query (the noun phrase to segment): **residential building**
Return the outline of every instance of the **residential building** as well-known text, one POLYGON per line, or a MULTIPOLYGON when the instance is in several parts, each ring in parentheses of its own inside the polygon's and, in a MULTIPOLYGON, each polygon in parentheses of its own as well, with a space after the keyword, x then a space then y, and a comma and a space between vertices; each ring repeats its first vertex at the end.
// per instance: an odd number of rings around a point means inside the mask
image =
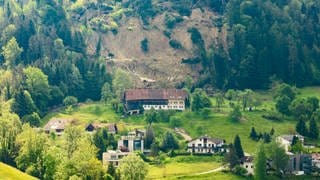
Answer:
POLYGON ((131 153, 129 152, 122 152, 119 150, 114 151, 112 150, 108 150, 108 151, 103 153, 103 164, 104 166, 108 166, 111 162, 113 165, 113 166, 118 167, 120 164, 123 158, 129 155, 131 153))
POLYGON ((312 166, 316 168, 316 169, 320 169, 320 153, 314 153, 310 156, 312 156, 312 166))
POLYGON ((128 152, 139 151, 143 152, 144 150, 144 140, 145 132, 141 130, 136 130, 132 132, 129 132, 127 136, 121 136, 121 137, 118 141, 118 149, 124 152, 128 152))
POLYGON ((247 175, 254 175, 254 164, 253 160, 254 160, 253 156, 247 155, 245 155, 240 161, 240 166, 246 169, 247 171, 247 175))
POLYGON ((187 151, 192 153, 195 154, 202 154, 211 153, 211 154, 219 152, 227 152, 227 149, 225 145, 224 146, 225 141, 223 139, 213 138, 210 137, 206 135, 204 136, 202 136, 188 143, 187 151))
POLYGON ((118 132, 118 128, 116 124, 112 123, 90 123, 86 126, 85 130, 88 132, 92 132, 102 128, 106 128, 108 131, 108 133, 115 134, 119 133, 118 132))
POLYGON ((286 173, 289 174, 301 175, 306 174, 311 174, 312 170, 312 158, 311 154, 292 154, 294 155, 290 155, 289 158, 288 164, 286 169, 286 173))
POLYGON ((50 133, 54 133, 59 136, 62 135, 67 125, 74 124, 75 121, 71 119, 54 118, 53 117, 44 127, 44 132, 48 134, 50 133))
POLYGON ((181 111, 185 110, 185 100, 186 102, 188 96, 186 91, 179 89, 132 89, 124 92, 123 101, 126 112, 130 115, 135 114, 139 114, 142 109, 145 110, 155 109, 156 110, 181 110, 181 111))
POLYGON ((298 137, 299 141, 301 141, 302 144, 304 144, 304 137, 300 135, 280 135, 282 136, 278 136, 276 139, 277 142, 281 144, 281 146, 286 150, 284 151, 288 152, 290 147, 291 147, 292 141, 294 137, 298 137))

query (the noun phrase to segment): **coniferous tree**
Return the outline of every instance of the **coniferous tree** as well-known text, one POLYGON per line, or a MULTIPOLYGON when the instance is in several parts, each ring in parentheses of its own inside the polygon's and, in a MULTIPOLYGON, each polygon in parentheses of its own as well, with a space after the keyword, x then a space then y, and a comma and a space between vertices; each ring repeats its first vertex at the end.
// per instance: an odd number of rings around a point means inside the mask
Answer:
POLYGON ((235 139, 234 140, 234 147, 238 158, 240 159, 244 157, 244 152, 242 148, 241 141, 239 135, 236 135, 235 139))
POLYGON ((38 111, 35 104, 34 103, 32 98, 31 97, 30 93, 26 90, 24 90, 20 88, 20 90, 16 93, 14 97, 14 101, 12 106, 12 110, 20 116, 21 118, 26 115, 31 114, 38 111))
POLYGON ((313 139, 318 139, 319 135, 319 131, 318 126, 316 121, 312 118, 310 121, 309 126, 309 137, 313 139))
POLYGON ((179 147, 177 140, 175 138, 172 133, 168 132, 167 131, 164 137, 163 136, 162 147, 161 146, 162 150, 166 151, 167 152, 168 150, 172 150, 180 148, 179 147))
POLYGON ((237 165, 239 164, 239 158, 236 151, 235 146, 232 144, 230 144, 229 147, 229 152, 226 154, 225 159, 227 163, 228 161, 230 169, 232 169, 237 165))
POLYGON ((266 168, 267 159, 264 149, 263 145, 262 144, 257 155, 255 162, 255 175, 254 175, 256 179, 261 180, 267 179, 266 168))
POLYGON ((300 119, 297 124, 296 126, 296 130, 299 134, 304 136, 308 135, 308 131, 304 120, 300 119))
POLYGON ((256 131, 254 127, 252 127, 250 135, 250 138, 253 140, 257 140, 257 136, 258 136, 256 131))
POLYGON ((275 132, 274 128, 272 128, 270 132, 270 135, 273 136, 275 132))
POLYGON ((155 139, 155 138, 152 126, 150 124, 147 128, 146 132, 145 143, 145 147, 146 149, 150 149, 152 144, 153 144, 153 143, 155 139))

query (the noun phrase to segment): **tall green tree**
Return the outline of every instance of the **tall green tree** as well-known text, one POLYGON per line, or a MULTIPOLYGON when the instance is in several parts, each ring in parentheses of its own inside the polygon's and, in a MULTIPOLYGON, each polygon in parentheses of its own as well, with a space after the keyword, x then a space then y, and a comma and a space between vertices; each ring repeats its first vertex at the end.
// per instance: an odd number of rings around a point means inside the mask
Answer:
POLYGON ((5 46, 2 47, 2 53, 1 53, 4 57, 5 61, 5 65, 10 69, 14 67, 17 63, 18 59, 19 61, 20 56, 23 51, 23 49, 19 47, 19 44, 17 42, 15 37, 14 37, 10 39, 5 46))
POLYGON ((32 98, 37 106, 41 112, 44 112, 47 108, 50 92, 49 93, 50 87, 48 81, 48 76, 43 73, 41 69, 34 67, 30 66, 22 70, 25 76, 25 81, 27 90, 30 92, 32 98))
POLYGON ((262 179, 267 179, 267 171, 266 167, 267 163, 267 159, 263 145, 261 145, 258 152, 257 156, 255 160, 255 170, 254 168, 255 175, 254 173, 255 179, 264 180, 262 179))
POLYGON ((196 89, 192 95, 191 107, 192 111, 198 112, 204 108, 207 108, 212 106, 211 102, 209 98, 205 92, 201 89, 196 89))
POLYGON ((284 170, 285 172, 286 166, 287 168, 289 158, 285 151, 285 149, 281 147, 282 146, 278 144, 274 142, 269 145, 271 146, 268 146, 268 151, 269 157, 272 161, 271 166, 275 169, 277 174, 280 175, 284 170))
POLYGON ((118 98, 120 98, 126 89, 129 89, 133 87, 133 83, 132 79, 129 75, 129 74, 122 70, 118 69, 115 72, 114 77, 112 81, 113 88, 115 93, 118 98))
POLYGON ((304 120, 300 119, 297 124, 296 126, 296 130, 300 135, 307 136, 308 134, 308 130, 306 124, 304 120))
POLYGON ((313 139, 318 139, 319 135, 319 129, 316 121, 312 118, 310 121, 309 126, 309 137, 313 139))
POLYGON ((33 176, 40 177, 38 178, 43 178, 46 170, 44 163, 45 161, 45 157, 47 146, 48 146, 47 141, 47 137, 43 134, 36 132, 36 130, 31 128, 28 124, 24 125, 22 129, 23 129, 22 133, 17 136, 17 143, 18 147, 20 147, 18 155, 16 159, 16 161, 18 168, 24 171, 33 176))
POLYGON ((140 157, 133 153, 132 153, 127 156, 128 157, 123 158, 123 160, 119 167, 120 172, 121 176, 121 179, 126 180, 144 180, 148 172, 147 164, 143 162, 143 161, 140 157))
POLYGON ((15 114, 10 111, 10 104, 7 102, 2 101, 0 96, 0 161, 11 165, 14 165, 14 158, 16 154, 16 143, 15 141, 18 134, 20 133, 21 129, 21 125, 20 121, 19 116, 15 114))
POLYGON ((21 118, 26 115, 31 114, 34 112, 38 112, 38 111, 34 102, 32 98, 31 97, 30 93, 26 90, 24 90, 20 88, 17 93, 16 93, 14 97, 14 101, 12 105, 12 110, 20 116, 21 118))
POLYGON ((146 134, 144 143, 145 145, 146 150, 147 149, 150 149, 152 144, 153 144, 155 140, 155 136, 153 130, 151 123, 150 126, 149 124, 146 130, 146 134))
POLYGON ((233 142, 235 150, 238 157, 240 159, 244 157, 244 152, 242 147, 241 142, 239 135, 236 135, 234 140, 234 144, 233 142))
POLYGON ((166 151, 177 149, 179 148, 178 142, 177 141, 173 134, 169 132, 166 132, 166 133, 163 138, 161 146, 162 150, 168 152, 166 151))

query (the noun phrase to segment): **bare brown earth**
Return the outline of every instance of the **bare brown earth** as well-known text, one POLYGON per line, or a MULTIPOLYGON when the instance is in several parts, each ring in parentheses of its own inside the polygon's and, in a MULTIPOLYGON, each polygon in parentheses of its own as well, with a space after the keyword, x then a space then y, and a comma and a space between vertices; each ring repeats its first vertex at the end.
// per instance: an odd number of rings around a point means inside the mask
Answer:
MULTIPOLYGON (((180 50, 173 49, 169 44, 170 39, 165 36, 163 32, 166 28, 164 24, 164 14, 159 15, 152 19, 148 27, 144 27, 139 19, 134 17, 122 18, 119 25, 118 33, 116 34, 109 32, 105 34, 100 34, 102 37, 102 54, 108 63, 112 68, 117 67, 124 69, 132 75, 136 81, 136 86, 139 87, 145 86, 141 81, 150 81, 152 86, 171 87, 182 81, 187 75, 196 78, 201 67, 198 65, 191 66, 186 64, 182 64, 181 61, 184 58, 189 58, 194 56, 194 49, 190 38, 190 34, 186 31, 191 27, 196 27, 201 33, 207 47, 216 43, 218 39, 225 39, 225 29, 218 33, 218 29, 214 26, 213 22, 216 15, 209 11, 205 10, 195 9, 190 17, 183 17, 184 21, 176 25, 176 26, 172 31, 171 37, 179 41, 184 48, 180 50), (140 42, 145 38, 147 38, 149 42, 149 51, 145 53, 141 51, 140 42), (109 53, 115 54, 113 58, 107 58, 109 53)), ((88 40, 92 47, 94 47, 98 40, 98 33, 93 33, 88 40)))

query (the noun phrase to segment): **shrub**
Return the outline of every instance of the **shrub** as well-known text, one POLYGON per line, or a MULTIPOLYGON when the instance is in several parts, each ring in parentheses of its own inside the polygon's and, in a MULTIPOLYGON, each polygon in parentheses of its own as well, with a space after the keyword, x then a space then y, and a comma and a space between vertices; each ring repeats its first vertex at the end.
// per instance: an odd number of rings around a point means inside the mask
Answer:
POLYGON ((169 43, 170 46, 175 49, 182 49, 182 46, 180 42, 176 40, 170 40, 169 43))
POLYGON ((175 117, 171 117, 170 120, 170 126, 173 128, 177 127, 181 127, 182 126, 182 122, 179 118, 175 117))
POLYGON ((168 14, 165 14, 164 22, 167 28, 172 29, 174 28, 176 24, 182 22, 183 20, 184 19, 180 16, 176 16, 168 14))
POLYGON ((149 51, 149 43, 147 38, 146 38, 142 40, 140 44, 141 46, 141 50, 145 53, 149 51))
POLYGON ((72 106, 78 103, 78 99, 76 97, 72 96, 68 96, 63 100, 63 104, 66 106, 72 106))

